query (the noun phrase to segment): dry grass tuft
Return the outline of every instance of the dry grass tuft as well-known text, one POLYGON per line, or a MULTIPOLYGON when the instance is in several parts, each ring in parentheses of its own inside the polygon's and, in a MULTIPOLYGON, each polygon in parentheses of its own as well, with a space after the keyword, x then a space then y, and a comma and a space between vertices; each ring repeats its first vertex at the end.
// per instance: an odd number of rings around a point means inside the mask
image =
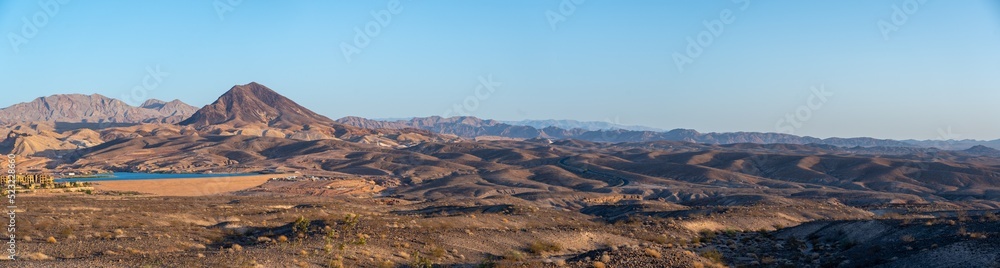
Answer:
POLYGON ((531 253, 538 254, 542 254, 548 252, 557 252, 563 249, 562 245, 554 242, 548 241, 537 241, 530 244, 528 248, 531 253))
POLYGON ((647 248, 646 250, 645 248, 645 254, 648 256, 655 258, 662 258, 662 254, 657 250, 651 248, 647 248))
POLYGON ((909 243, 915 241, 915 238, 911 235, 904 235, 901 237, 901 241, 909 243))
POLYGON ((719 251, 715 250, 708 250, 700 253, 700 257, 701 256, 714 262, 718 263, 722 263, 723 261, 723 256, 719 251))

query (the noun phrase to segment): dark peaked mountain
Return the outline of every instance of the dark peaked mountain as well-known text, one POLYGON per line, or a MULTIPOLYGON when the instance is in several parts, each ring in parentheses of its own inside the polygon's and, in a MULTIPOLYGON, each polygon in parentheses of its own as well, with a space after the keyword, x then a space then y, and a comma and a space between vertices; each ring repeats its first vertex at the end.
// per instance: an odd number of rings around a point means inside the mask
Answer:
POLYGON ((253 82, 248 84, 235 86, 211 104, 200 109, 189 118, 180 123, 180 125, 199 127, 213 125, 227 125, 235 127, 252 126, 263 126, 286 129, 300 129, 306 126, 330 126, 336 124, 333 120, 318 114, 298 104, 263 85, 253 82))
POLYGON ((37 98, 30 102, 16 104, 0 110, 0 123, 5 124, 33 122, 97 123, 102 122, 125 123, 176 123, 193 114, 196 108, 177 100, 168 103, 156 100, 150 100, 140 107, 131 106, 122 101, 97 94, 90 95, 76 94, 63 94, 37 98))

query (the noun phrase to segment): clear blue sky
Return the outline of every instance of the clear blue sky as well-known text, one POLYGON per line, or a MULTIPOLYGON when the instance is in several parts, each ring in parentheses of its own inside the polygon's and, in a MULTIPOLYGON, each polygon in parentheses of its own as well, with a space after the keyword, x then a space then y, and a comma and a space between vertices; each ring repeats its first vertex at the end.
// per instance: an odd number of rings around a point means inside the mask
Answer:
POLYGON ((220 14, 213 1, 66 1, 50 17, 39 4, 58 0, 2 1, 0 5, 0 84, 4 85, 0 106, 28 101, 40 96, 64 93, 96 93, 119 98, 141 84, 150 67, 169 73, 147 96, 162 99, 180 99, 198 107, 209 103, 234 85, 257 81, 332 119, 350 115, 376 118, 438 115, 470 98, 479 101, 471 116, 507 120, 534 119, 576 119, 709 131, 786 131, 819 137, 942 138, 938 130, 952 128, 948 138, 1000 139, 1000 51, 1000 5, 990 1, 927 1, 902 12, 905 1, 752 1, 744 11, 742 3, 730 1, 582 1, 553 28, 546 14, 560 14, 560 5, 573 0, 402 1, 397 14, 348 63, 341 44, 354 44, 355 29, 376 21, 369 12, 385 10, 389 1, 243 1, 220 14), (702 32, 713 34, 702 22, 722 19, 729 21, 681 72, 675 60, 702 32), (834 94, 822 102, 813 98, 813 108, 807 108, 811 87, 823 86, 834 94), (490 94, 475 94, 481 78, 502 84, 490 94), (29 39, 23 19, 45 22, 29 39), (805 122, 778 121, 798 111, 805 122), (908 19, 893 22, 894 4, 908 19), (884 36, 878 21, 884 21, 895 30, 884 36), (12 34, 24 38, 26 42, 12 42, 12 34))

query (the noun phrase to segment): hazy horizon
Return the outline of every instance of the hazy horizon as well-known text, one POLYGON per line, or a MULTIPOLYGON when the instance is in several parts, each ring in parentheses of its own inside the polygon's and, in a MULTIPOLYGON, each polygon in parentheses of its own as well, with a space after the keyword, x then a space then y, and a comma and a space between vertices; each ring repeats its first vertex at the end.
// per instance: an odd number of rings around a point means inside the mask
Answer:
POLYGON ((857 1, 850 3, 817 3, 745 1, 687 2, 639 1, 608 2, 594 1, 495 1, 454 3, 409 1, 275 3, 212 1, 201 2, 101 3, 51 0, 0 3, 0 25, 7 40, 0 51, 0 81, 10 88, 0 100, 0 108, 54 94, 101 94, 137 105, 147 98, 182 101, 201 108, 235 85, 256 81, 327 117, 387 118, 466 115, 505 121, 563 119, 710 132, 784 132, 802 136, 932 140, 963 139, 992 140, 1000 138, 1000 127, 989 119, 1000 112, 995 102, 1000 96, 1000 52, 1000 6, 990 1, 921 2, 915 7, 904 6, 905 1, 857 1), (368 26, 379 30, 359 46, 356 31, 368 26), (146 80, 148 90, 133 94, 146 80))

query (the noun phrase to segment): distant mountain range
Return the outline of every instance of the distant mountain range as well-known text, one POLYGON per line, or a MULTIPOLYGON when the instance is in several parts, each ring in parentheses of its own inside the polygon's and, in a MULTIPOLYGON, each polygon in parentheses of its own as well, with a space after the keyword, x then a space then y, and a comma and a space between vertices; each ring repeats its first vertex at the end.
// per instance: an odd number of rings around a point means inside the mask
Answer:
POLYGON ((97 94, 90 95, 74 94, 65 94, 38 98, 30 102, 17 104, 0 110, 0 124, 8 124, 33 122, 105 123, 176 123, 185 119, 194 113, 197 108, 176 100, 168 102, 153 99, 146 101, 141 107, 134 107, 122 101, 97 94))
MULTIPOLYGON (((553 126, 537 127, 512 124, 500 121, 467 117, 459 117, 445 118, 433 116, 406 120, 389 121, 371 120, 358 117, 347 117, 336 120, 340 123, 362 128, 375 129, 392 129, 415 128, 443 134, 450 134, 465 138, 498 137, 517 139, 533 139, 537 138, 558 139, 575 139, 600 142, 637 142, 660 141, 679 141, 709 144, 728 144, 747 143, 770 144, 819 144, 846 147, 934 147, 950 150, 959 150, 981 145, 993 148, 1000 148, 1000 140, 990 141, 974 141, 970 140, 960 141, 903 141, 869 138, 830 138, 824 139, 776 133, 742 132, 722 133, 702 133, 688 129, 678 129, 667 131, 651 131, 619 129, 589 130, 581 128, 566 129, 553 126), (948 148, 940 148, 947 144, 948 148)), ((548 121, 536 121, 541 125, 548 121)))
POLYGON ((532 120, 510 121, 500 121, 506 124, 520 126, 529 126, 538 129, 553 127, 565 129, 582 129, 591 131, 606 130, 617 130, 619 129, 637 131, 656 131, 661 132, 665 130, 661 129, 644 126, 626 125, 617 124, 608 122, 592 121, 562 120, 532 120))
POLYGON ((17 104, 0 110, 0 125, 39 122, 88 123, 71 129, 95 128, 87 124, 105 122, 112 123, 105 127, 114 127, 121 123, 136 124, 150 123, 177 124, 182 127, 211 128, 210 133, 232 133, 240 135, 256 134, 283 137, 290 135, 306 140, 323 139, 329 137, 351 137, 372 134, 372 130, 397 130, 410 129, 471 139, 573 139, 596 142, 630 142, 675 141, 709 144, 733 144, 746 143, 769 144, 816 144, 846 147, 908 147, 937 148, 945 150, 962 150, 980 146, 996 149, 1000 148, 1000 140, 988 141, 963 140, 957 141, 939 141, 897 140, 866 138, 830 138, 824 139, 776 133, 742 132, 720 133, 703 133, 688 129, 677 129, 666 131, 640 126, 627 126, 604 122, 587 122, 571 120, 541 120, 503 121, 466 117, 443 118, 435 116, 396 120, 376 120, 357 117, 349 117, 333 120, 303 107, 258 83, 235 86, 213 103, 200 109, 176 100, 168 102, 152 99, 137 107, 131 106, 122 101, 99 95, 66 94, 38 98, 30 102, 17 104))

